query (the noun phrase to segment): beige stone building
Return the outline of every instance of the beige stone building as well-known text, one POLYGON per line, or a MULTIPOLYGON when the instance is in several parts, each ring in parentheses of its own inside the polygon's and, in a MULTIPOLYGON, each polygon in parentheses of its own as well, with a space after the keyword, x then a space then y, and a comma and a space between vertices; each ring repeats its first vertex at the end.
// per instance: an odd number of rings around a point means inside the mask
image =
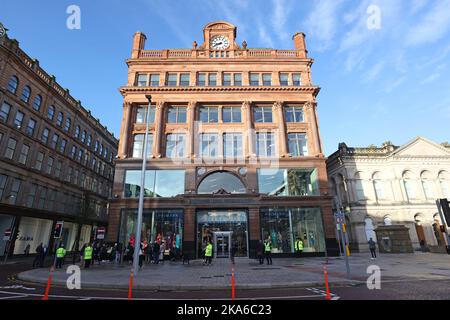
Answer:
POLYGON ((263 49, 248 48, 245 40, 241 45, 237 43, 237 28, 229 23, 221 21, 207 24, 203 30, 203 42, 186 49, 145 50, 146 35, 135 33, 131 57, 128 61, 128 82, 119 90, 124 98, 121 134, 109 223, 108 240, 128 243, 134 234, 145 128, 146 96, 151 94, 149 159, 146 177, 144 221, 142 238, 148 241, 165 241, 167 246, 188 252, 192 257, 199 257, 207 238, 212 239, 216 257, 228 256, 231 247, 236 247, 238 256, 254 256, 259 239, 271 237, 274 254, 293 255, 295 238, 305 239, 305 255, 336 254, 336 243, 331 212, 332 199, 329 195, 325 163, 318 126, 316 97, 320 88, 311 82, 311 66, 314 60, 307 56, 304 33, 298 33, 293 36, 293 50, 263 49))
POLYGON ((434 251, 443 251, 445 244, 444 236, 440 230, 441 223, 435 200, 441 198, 450 198, 450 148, 447 144, 441 145, 422 137, 418 137, 400 147, 395 146, 388 142, 381 147, 356 148, 348 147, 345 143, 341 143, 338 150, 328 158, 327 164, 330 188, 335 198, 335 208, 342 207, 348 212, 346 218, 349 229, 350 243, 353 250, 363 251, 368 250, 367 242, 369 237, 376 239, 374 229, 381 225, 405 225, 409 230, 410 238, 415 249, 420 249, 420 243, 422 239, 426 247, 434 251))

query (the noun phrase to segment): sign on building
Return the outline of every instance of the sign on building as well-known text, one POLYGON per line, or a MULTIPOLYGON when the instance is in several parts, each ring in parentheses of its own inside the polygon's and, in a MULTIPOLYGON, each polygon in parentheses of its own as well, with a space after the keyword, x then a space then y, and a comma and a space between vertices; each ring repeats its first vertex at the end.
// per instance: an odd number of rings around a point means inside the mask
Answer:
POLYGON ((4 235, 3 240, 5 241, 9 241, 11 239, 12 231, 11 229, 6 229, 4 233, 4 235))
POLYGON ((97 240, 103 240, 105 237, 105 233, 106 231, 105 227, 98 227, 97 230, 97 237, 96 235, 97 240))

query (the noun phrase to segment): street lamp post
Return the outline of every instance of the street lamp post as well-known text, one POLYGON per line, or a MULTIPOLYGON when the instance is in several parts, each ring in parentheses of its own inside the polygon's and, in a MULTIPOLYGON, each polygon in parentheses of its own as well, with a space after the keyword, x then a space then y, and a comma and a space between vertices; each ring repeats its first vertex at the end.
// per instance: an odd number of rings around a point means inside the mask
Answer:
POLYGON ((134 276, 136 276, 138 272, 139 266, 139 256, 141 240, 142 225, 143 215, 143 211, 145 191, 145 177, 147 157, 148 137, 150 112, 151 104, 151 95, 145 95, 148 100, 148 106, 146 112, 146 127, 144 141, 143 153, 142 158, 143 158, 142 163, 141 180, 139 198, 139 202, 137 222, 135 241, 134 256, 133 262, 134 272, 134 276))

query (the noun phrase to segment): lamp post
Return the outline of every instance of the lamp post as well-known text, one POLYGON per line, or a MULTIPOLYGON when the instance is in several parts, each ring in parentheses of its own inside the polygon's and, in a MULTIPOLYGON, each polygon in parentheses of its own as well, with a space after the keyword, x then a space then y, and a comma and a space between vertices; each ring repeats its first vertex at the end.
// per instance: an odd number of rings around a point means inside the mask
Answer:
POLYGON ((139 267, 139 256, 141 241, 142 224, 143 216, 143 211, 145 191, 145 177, 147 157, 148 137, 150 112, 151 104, 151 95, 145 95, 148 100, 148 106, 146 112, 146 125, 144 141, 143 153, 142 158, 143 158, 142 163, 141 180, 139 198, 139 202, 137 222, 135 242, 134 255, 133 263, 134 271, 134 276, 136 277, 139 267))

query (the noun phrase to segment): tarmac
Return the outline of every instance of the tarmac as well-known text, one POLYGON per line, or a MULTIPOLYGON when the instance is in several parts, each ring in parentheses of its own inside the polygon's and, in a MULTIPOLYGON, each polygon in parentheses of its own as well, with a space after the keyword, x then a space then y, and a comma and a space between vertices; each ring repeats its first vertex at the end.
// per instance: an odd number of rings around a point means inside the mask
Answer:
MULTIPOLYGON (((183 264, 179 261, 166 261, 157 265, 153 264, 145 264, 134 279, 134 289, 143 290, 173 291, 218 290, 230 289, 233 270, 235 278, 236 289, 302 288, 307 287, 325 287, 324 280, 324 265, 326 265, 330 286, 348 286, 365 285, 372 272, 367 269, 379 268, 382 281, 406 281, 415 279, 430 280, 450 279, 450 256, 446 254, 440 254, 416 252, 412 254, 383 254, 373 261, 369 254, 363 253, 354 254, 349 257, 350 272, 348 276, 344 257, 318 258, 273 258, 273 265, 261 264, 256 260, 247 258, 236 258, 234 266, 229 259, 214 259, 212 265, 206 267, 201 260, 191 260, 189 264, 183 264)), ((81 268, 81 287, 88 289, 98 288, 121 289, 128 289, 132 265, 128 263, 118 264, 110 262, 102 262, 99 266, 97 262, 88 269, 81 268)), ((50 273, 48 268, 37 268, 17 274, 17 278, 22 281, 34 283, 46 284, 50 273)), ((70 274, 66 272, 70 264, 66 263, 63 267, 52 272, 52 285, 66 286, 70 274)))

